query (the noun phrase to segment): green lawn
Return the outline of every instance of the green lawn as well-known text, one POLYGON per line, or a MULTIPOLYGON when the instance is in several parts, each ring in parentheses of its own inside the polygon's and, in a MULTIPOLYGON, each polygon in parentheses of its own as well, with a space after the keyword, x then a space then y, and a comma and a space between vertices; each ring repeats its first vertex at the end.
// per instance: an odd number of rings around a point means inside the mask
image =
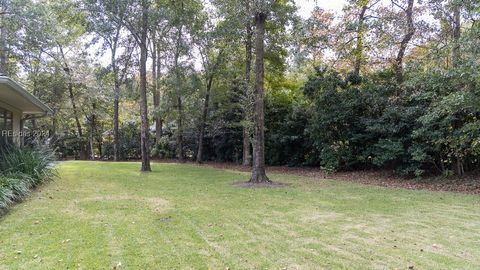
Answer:
POLYGON ((274 180, 291 183, 290 187, 249 189, 232 186, 232 182, 248 180, 248 173, 228 172, 194 165, 154 164, 152 174, 140 174, 138 163, 64 162, 59 167, 60 178, 37 191, 26 201, 16 206, 5 216, 0 219, 0 269, 110 269, 121 262, 119 269, 371 269, 407 269, 412 266, 416 269, 480 269, 480 197, 460 194, 413 191, 357 185, 350 183, 283 175, 270 175, 274 180))

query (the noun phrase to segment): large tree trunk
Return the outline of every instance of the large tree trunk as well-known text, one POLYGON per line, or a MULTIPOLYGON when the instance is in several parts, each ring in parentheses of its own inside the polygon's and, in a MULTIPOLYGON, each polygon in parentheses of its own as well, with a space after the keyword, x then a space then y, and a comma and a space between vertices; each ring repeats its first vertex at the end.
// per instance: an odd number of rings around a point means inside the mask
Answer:
POLYGON ((252 173, 252 177, 250 178, 250 182, 255 183, 271 182, 267 176, 265 170, 264 143, 264 39, 265 31, 266 13, 259 12, 255 15, 256 29, 256 52, 255 75, 255 106, 254 121, 255 119, 254 155, 252 173))
POLYGON ((394 67, 397 83, 400 84, 403 82, 404 78, 403 61, 406 49, 408 44, 415 33, 415 29, 413 19, 413 12, 414 0, 408 0, 408 4, 406 10, 405 8, 405 12, 407 23, 407 31, 404 36, 400 44, 399 50, 397 56, 395 60, 394 67))
POLYGON ((181 92, 180 86, 181 82, 179 66, 180 49, 182 36, 182 31, 183 25, 178 30, 177 43, 175 55, 174 60, 174 64, 176 80, 176 87, 175 85, 176 93, 178 118, 177 119, 176 148, 176 153, 177 157, 180 162, 184 162, 183 145, 183 112, 181 92))
POLYGON ((142 27, 140 41, 140 103, 141 125, 141 153, 142 159, 141 172, 151 172, 149 150, 149 126, 148 122, 147 99, 147 85, 146 72, 147 50, 147 43, 148 21, 148 9, 147 4, 145 0, 142 0, 142 27))
MULTIPOLYGON (((245 63, 245 67, 244 82, 245 86, 244 93, 245 96, 249 96, 250 92, 252 58, 253 53, 252 50, 252 39, 253 33, 251 24, 249 19, 247 20, 246 31, 245 50, 246 48, 245 63)), ((242 158, 244 166, 251 166, 251 159, 250 134, 248 126, 244 126, 243 129, 243 158, 242 158)), ((244 119, 246 123, 250 122, 249 114, 246 110, 244 113, 244 119)), ((249 1, 247 1, 247 17, 250 12, 249 1)))
POLYGON ((362 63, 363 63, 364 58, 363 54, 364 40, 364 28, 365 14, 367 10, 368 6, 368 1, 366 1, 366 2, 361 8, 358 19, 358 27, 357 32, 356 47, 354 51, 355 56, 354 69, 354 74, 355 76, 359 76, 362 63))

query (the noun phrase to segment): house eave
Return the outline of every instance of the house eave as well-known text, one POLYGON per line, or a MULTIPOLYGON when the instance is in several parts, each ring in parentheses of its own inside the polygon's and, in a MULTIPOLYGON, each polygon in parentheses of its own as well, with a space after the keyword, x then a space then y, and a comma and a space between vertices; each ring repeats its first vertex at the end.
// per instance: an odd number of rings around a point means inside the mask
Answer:
MULTIPOLYGON (((32 111, 24 110, 20 108, 24 114, 36 115, 43 116, 53 114, 53 110, 51 109, 36 97, 28 92, 25 88, 18 83, 6 76, 0 75, 0 85, 3 84, 7 86, 13 90, 37 108, 39 110, 32 111)), ((15 104, 9 104, 16 107, 15 104)))

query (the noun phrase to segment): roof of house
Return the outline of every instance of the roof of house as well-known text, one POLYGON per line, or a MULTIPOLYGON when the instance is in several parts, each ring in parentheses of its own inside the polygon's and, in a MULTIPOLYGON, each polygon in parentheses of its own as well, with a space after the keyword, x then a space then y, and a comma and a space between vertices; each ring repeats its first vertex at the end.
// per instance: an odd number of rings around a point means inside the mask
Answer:
POLYGON ((13 80, 6 76, 0 75, 0 101, 20 110, 25 114, 38 115, 44 115, 53 113, 53 111, 46 105, 33 95, 28 92, 25 88, 13 80))

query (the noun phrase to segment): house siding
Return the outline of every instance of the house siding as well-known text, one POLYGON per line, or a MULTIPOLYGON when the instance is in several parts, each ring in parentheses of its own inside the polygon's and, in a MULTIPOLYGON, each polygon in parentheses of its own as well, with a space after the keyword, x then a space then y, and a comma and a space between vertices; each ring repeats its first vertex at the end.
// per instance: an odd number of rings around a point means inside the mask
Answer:
POLYGON ((10 105, 0 101, 0 107, 1 107, 8 110, 12 112, 12 134, 14 135, 12 139, 13 143, 17 145, 21 145, 23 140, 22 141, 21 132, 21 121, 23 113, 18 109, 10 105))

